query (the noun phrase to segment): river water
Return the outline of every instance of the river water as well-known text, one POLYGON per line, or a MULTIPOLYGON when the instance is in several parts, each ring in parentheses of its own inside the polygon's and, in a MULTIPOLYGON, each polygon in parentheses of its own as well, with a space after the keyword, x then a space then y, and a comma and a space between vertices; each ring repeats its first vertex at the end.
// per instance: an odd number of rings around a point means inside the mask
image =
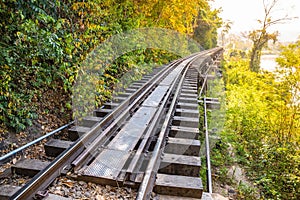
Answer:
POLYGON ((275 60, 278 55, 262 55, 261 58, 261 69, 266 70, 272 72, 274 72, 276 68, 277 66, 278 68, 278 65, 275 60))

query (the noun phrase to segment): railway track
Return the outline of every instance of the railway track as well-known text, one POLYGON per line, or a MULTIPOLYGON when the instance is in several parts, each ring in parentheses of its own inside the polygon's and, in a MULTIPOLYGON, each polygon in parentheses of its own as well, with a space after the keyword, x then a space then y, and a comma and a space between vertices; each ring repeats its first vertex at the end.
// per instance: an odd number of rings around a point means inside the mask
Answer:
POLYGON ((199 153, 200 149, 199 132, 198 95, 200 75, 222 54, 222 48, 215 48, 194 54, 188 57, 177 60, 166 66, 156 69, 152 74, 146 75, 139 81, 134 82, 122 93, 99 109, 94 110, 94 115, 86 117, 69 129, 69 141, 64 140, 50 139, 46 142, 44 148, 47 155, 55 158, 50 162, 42 162, 38 160, 23 160, 12 167, 12 172, 32 176, 30 180, 21 187, 15 187, 5 186, 8 191, 7 198, 14 199, 41 199, 48 196, 47 188, 55 178, 68 173, 76 180, 121 187, 131 187, 137 190, 136 199, 175 199, 190 198, 201 199, 203 190, 202 180, 199 176, 201 164, 199 153))

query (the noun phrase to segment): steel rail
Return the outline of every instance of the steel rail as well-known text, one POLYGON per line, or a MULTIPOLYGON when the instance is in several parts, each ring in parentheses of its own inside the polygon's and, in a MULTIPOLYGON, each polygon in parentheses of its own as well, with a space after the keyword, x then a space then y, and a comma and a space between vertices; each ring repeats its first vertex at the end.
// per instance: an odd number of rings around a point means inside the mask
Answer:
POLYGON ((99 145, 107 136, 111 131, 112 130, 114 130, 116 126, 126 118, 133 108, 141 103, 142 99, 143 99, 148 95, 150 91, 157 86, 157 82, 158 80, 162 80, 164 76, 165 75, 174 67, 178 65, 182 59, 179 59, 179 60, 175 62, 169 67, 167 71, 166 71, 162 74, 156 79, 157 81, 152 80, 151 78, 151 83, 148 88, 139 88, 142 92, 138 98, 134 99, 134 101, 124 110, 118 115, 112 115, 118 117, 108 126, 104 129, 101 130, 101 132, 95 140, 93 140, 92 144, 91 142, 81 155, 79 156, 72 162, 72 166, 76 169, 80 168, 88 159, 93 157, 97 152, 94 150, 97 150, 99 145))
MULTIPOLYGON (((153 188, 154 183, 156 176, 160 159, 160 155, 162 154, 162 149, 166 136, 170 121, 174 112, 174 108, 176 104, 182 84, 191 62, 203 54, 199 54, 201 55, 196 56, 189 61, 187 65, 183 68, 183 72, 181 77, 177 77, 177 79, 180 78, 179 82, 169 109, 164 121, 160 132, 151 157, 149 162, 142 182, 139 189, 136 200, 141 200, 150 199, 150 194, 153 188)), ((176 81, 175 80, 171 88, 174 88, 176 83, 176 81)), ((172 91, 170 89, 169 91, 169 96, 172 91)))
MULTIPOLYGON (((136 169, 139 163, 140 164, 141 164, 140 159, 138 156, 134 156, 127 170, 127 175, 130 175, 134 173, 134 169, 136 169)), ((136 155, 142 155, 143 151, 145 150, 144 148, 147 144, 148 141, 147 140, 143 140, 139 146, 140 147, 135 154, 136 155)), ((149 128, 149 129, 145 135, 143 136, 146 138, 150 137, 150 136, 156 125, 157 124, 152 123, 149 128)), ((159 117, 160 116, 156 116, 154 120, 155 121, 157 121, 159 117)), ((198 53, 196 53, 191 55, 191 56, 194 55, 200 56, 196 54, 198 53)), ((133 181, 132 179, 131 181, 133 181)))
POLYGON ((130 98, 134 101, 129 105, 129 107, 127 102, 122 103, 122 105, 126 106, 126 109, 121 112, 117 115, 115 114, 111 114, 111 116, 117 116, 117 118, 108 126, 102 129, 100 134, 98 134, 96 138, 92 141, 80 156, 78 156, 72 163, 73 168, 74 166, 75 171, 80 168, 84 164, 86 160, 93 157, 96 152, 93 150, 97 149, 97 147, 107 136, 111 130, 113 130, 116 125, 120 123, 123 119, 127 117, 127 116, 136 105, 140 104, 142 99, 143 99, 148 95, 150 91, 156 87, 158 81, 163 79, 165 75, 175 67, 180 64, 183 60, 193 56, 198 53, 194 53, 185 58, 181 58, 172 62, 167 65, 170 66, 161 73, 155 75, 152 79, 148 81, 148 83, 152 83, 145 89, 146 88, 141 88, 132 95, 136 96, 141 95, 137 98, 130 98))
POLYGON ((150 194, 153 188, 156 177, 157 172, 161 158, 160 157, 162 154, 163 148, 162 148, 165 142, 167 131, 169 126, 170 120, 174 112, 174 108, 176 105, 177 99, 186 74, 188 70, 190 65, 199 57, 203 56, 204 55, 210 56, 210 53, 215 53, 220 51, 220 48, 215 48, 213 49, 201 52, 201 54, 197 56, 190 61, 189 62, 184 70, 183 75, 182 75, 172 101, 170 107, 166 116, 157 140, 157 142, 155 146, 151 157, 147 167, 146 170, 144 177, 140 185, 136 199, 137 200, 146 200, 150 199, 150 194))
MULTIPOLYGON (((127 177, 127 180, 134 181, 135 179, 134 173, 140 168, 142 164, 142 160, 145 154, 142 153, 147 153, 147 149, 150 141, 152 140, 144 139, 143 139, 133 157, 126 171, 125 177, 127 177)), ((153 135, 155 128, 158 126, 157 123, 160 119, 161 121, 162 114, 164 111, 165 106, 168 101, 169 98, 165 98, 163 102, 161 103, 160 107, 157 112, 152 121, 155 122, 150 124, 148 129, 146 133, 143 136, 143 138, 149 138, 153 135)), ((199 53, 195 53, 188 57, 188 58, 192 58, 194 56, 198 56, 199 53)))
MULTIPOLYGON (((173 93, 174 89, 173 89, 178 82, 178 77, 177 77, 173 83, 170 88, 167 92, 164 99, 161 103, 153 119, 151 124, 150 124, 148 129, 145 135, 144 134, 144 138, 148 138, 152 135, 153 135, 155 129, 158 125, 158 122, 161 120, 163 112, 165 112, 166 105, 168 104, 172 93, 173 93)), ((136 152, 135 155, 131 161, 126 171, 127 174, 125 175, 128 176, 133 175, 134 171, 142 165, 141 158, 142 157, 140 157, 145 149, 145 147, 148 143, 149 141, 144 139, 139 146, 139 148, 136 152)), ((182 76, 182 71, 177 75, 180 76, 182 76)), ((189 59, 193 59, 193 57, 189 57, 189 59)))
POLYGON ((60 175, 63 170, 67 167, 70 167, 70 165, 84 150, 86 146, 84 145, 90 145, 91 141, 95 141, 95 138, 99 138, 97 132, 102 132, 102 127, 106 126, 113 121, 114 116, 117 116, 126 109, 125 111, 128 111, 127 107, 133 107, 133 104, 138 102, 137 98, 140 94, 144 94, 145 88, 154 87, 155 85, 155 80, 161 77, 169 71, 175 65, 177 61, 175 61, 170 63, 168 67, 151 78, 144 86, 140 88, 127 99, 119 106, 100 122, 96 125, 88 132, 80 138, 72 145, 53 161, 43 170, 36 174, 32 179, 13 195, 10 199, 32 199, 37 192, 43 190, 48 187, 53 180, 60 175))

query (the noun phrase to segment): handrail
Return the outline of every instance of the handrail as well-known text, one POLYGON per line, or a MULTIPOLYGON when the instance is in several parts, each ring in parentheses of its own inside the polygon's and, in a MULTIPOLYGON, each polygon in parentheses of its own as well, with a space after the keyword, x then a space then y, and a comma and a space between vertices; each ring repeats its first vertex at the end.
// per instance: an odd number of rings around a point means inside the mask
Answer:
POLYGON ((207 189, 210 194, 212 193, 212 182, 211 167, 210 154, 209 139, 208 126, 207 113, 207 109, 206 96, 201 97, 204 92, 204 89, 207 83, 208 78, 208 74, 211 68, 211 65, 210 65, 204 74, 205 75, 200 92, 198 98, 203 98, 204 115, 204 122, 205 136, 205 140, 206 158, 206 164, 207 170, 206 168, 207 174, 207 189))
POLYGON ((204 109, 204 115, 205 133, 205 139, 206 153, 206 157, 207 175, 207 184, 208 192, 211 193, 212 193, 212 184, 211 167, 210 155, 209 140, 208 126, 207 117, 207 110, 206 101, 206 97, 203 97, 204 109))
POLYGON ((206 75, 203 81, 203 83, 199 93, 199 97, 197 98, 200 98, 201 97, 203 92, 204 92, 204 90, 207 80, 207 75, 206 75))
POLYGON ((74 123, 74 121, 73 121, 69 123, 60 127, 57 129, 46 134, 41 137, 34 140, 28 143, 23 146, 16 149, 0 157, 0 163, 4 161, 12 156, 29 147, 32 145, 33 145, 41 141, 46 138, 51 136, 56 133, 66 128, 74 123))

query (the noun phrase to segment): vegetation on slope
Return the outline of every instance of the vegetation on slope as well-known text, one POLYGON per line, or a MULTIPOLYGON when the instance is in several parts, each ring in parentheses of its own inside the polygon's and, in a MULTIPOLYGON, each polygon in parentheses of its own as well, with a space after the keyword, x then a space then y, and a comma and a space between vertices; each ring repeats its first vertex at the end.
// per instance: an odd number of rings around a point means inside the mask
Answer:
MULTIPOLYGON (((66 96, 58 108, 48 110, 54 115, 63 116, 69 120, 70 116, 62 114, 72 109, 70 91, 75 81, 82 62, 92 50, 112 36, 133 29, 147 27, 157 27, 171 29, 194 38, 201 45, 205 48, 210 48, 216 45, 217 29, 221 23, 217 10, 211 10, 207 0, 180 1, 174 0, 152 0, 148 1, 126 0, 105 0, 77 1, 55 0, 51 1, 39 0, 24 1, 20 0, 5 0, 0 2, 1 21, 0 26, 0 46, 0 125, 18 131, 23 130, 28 126, 32 125, 32 121, 37 118, 39 114, 43 114, 45 106, 50 99, 44 99, 43 94, 51 91, 58 96, 66 96)), ((122 56, 111 65, 102 67, 106 71, 100 76, 97 100, 99 104, 111 96, 111 89, 119 80, 119 75, 146 63, 154 63, 163 64, 179 56, 157 49, 139 49, 134 52, 130 52, 122 56)), ((143 73, 136 70, 138 74, 143 73)))
POLYGON ((247 169, 248 175, 260 190, 262 199, 300 199, 300 173, 299 169, 300 163, 300 115, 299 92, 300 66, 299 57, 300 42, 298 42, 282 48, 282 52, 277 60, 280 66, 278 71, 274 74, 269 72, 260 71, 259 73, 251 71, 249 67, 249 59, 237 55, 233 57, 227 57, 224 64, 226 91, 226 124, 223 134, 233 142, 236 150, 236 155, 240 157, 239 162, 247 169))

